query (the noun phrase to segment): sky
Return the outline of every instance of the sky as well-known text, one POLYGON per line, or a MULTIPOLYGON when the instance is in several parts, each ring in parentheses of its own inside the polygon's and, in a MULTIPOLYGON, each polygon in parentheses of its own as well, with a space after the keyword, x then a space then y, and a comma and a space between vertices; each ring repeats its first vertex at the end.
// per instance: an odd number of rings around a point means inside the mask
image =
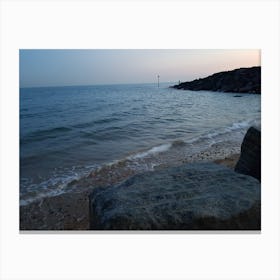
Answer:
POLYGON ((52 49, 48 50, 34 49, 23 49, 19 51, 20 65, 20 87, 60 86, 83 85, 110 84, 149 83, 157 82, 157 75, 160 75, 160 82, 167 82, 190 81, 198 78, 202 78, 217 72, 231 70, 242 67, 260 66, 261 60, 261 55, 260 50, 239 49, 235 50, 213 50, 163 49, 158 50, 154 49, 126 49, 75 50, 65 49, 58 50, 52 49))

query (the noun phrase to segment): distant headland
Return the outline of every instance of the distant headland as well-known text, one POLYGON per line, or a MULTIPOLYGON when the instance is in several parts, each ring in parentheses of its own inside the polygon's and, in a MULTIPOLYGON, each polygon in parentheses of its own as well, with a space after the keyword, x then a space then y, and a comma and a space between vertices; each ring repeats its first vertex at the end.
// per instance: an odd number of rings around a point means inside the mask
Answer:
POLYGON ((261 66, 254 66, 256 67, 245 68, 241 68, 230 71, 219 72, 205 78, 202 78, 187 82, 180 83, 176 85, 172 86, 172 88, 197 91, 201 90, 216 91, 222 92, 245 93, 250 93, 261 94, 261 66))

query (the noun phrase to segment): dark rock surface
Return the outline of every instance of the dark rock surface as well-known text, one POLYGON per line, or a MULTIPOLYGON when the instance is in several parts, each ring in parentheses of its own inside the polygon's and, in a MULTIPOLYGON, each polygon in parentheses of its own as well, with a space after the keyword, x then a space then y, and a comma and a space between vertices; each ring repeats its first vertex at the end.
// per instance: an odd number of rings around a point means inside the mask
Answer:
POLYGON ((256 178, 260 181, 261 181, 261 131, 254 127, 250 127, 245 136, 242 143, 241 148, 241 154, 239 159, 236 165, 235 170, 237 172, 255 177, 256 178))
POLYGON ((260 184, 255 178, 237 173, 228 168, 212 163, 195 163, 136 175, 122 183, 104 188, 96 188, 90 196, 90 228, 96 230, 187 230, 191 229, 202 230, 208 229, 227 230, 238 230, 243 229, 256 230, 260 229, 260 184))
POLYGON ((231 71, 219 72, 205 78, 197 79, 193 81, 180 83, 180 84, 173 86, 173 88, 179 89, 199 91, 200 90, 219 91, 223 92, 246 93, 254 93, 261 94, 261 67, 257 67, 245 68, 236 69, 231 71))

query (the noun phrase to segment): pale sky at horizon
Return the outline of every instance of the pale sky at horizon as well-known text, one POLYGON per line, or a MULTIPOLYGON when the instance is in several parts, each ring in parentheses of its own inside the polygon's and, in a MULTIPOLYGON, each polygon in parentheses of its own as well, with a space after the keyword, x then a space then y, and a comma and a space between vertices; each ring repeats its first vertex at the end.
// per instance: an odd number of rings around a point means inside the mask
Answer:
POLYGON ((128 49, 113 50, 109 49, 95 50, 66 50, 20 50, 19 54, 20 60, 20 87, 55 86, 109 84, 144 83, 151 83, 157 81, 157 76, 159 73, 161 82, 168 82, 189 81, 198 78, 202 78, 217 72, 231 70, 242 67, 261 66, 261 54, 260 50, 243 50, 239 49, 231 50, 211 50, 165 49, 154 50, 144 49, 140 50, 128 49))

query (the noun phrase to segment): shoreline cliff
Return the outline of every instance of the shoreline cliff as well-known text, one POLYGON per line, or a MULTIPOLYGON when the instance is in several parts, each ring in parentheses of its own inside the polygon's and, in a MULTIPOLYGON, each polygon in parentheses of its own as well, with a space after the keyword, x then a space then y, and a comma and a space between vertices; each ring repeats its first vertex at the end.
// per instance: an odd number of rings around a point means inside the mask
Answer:
POLYGON ((229 71, 219 72, 204 78, 202 78, 187 82, 183 82, 173 86, 171 88, 187 90, 198 91, 203 90, 224 92, 241 93, 246 93, 261 94, 261 66, 254 66, 256 67, 245 68, 241 68, 229 71))

